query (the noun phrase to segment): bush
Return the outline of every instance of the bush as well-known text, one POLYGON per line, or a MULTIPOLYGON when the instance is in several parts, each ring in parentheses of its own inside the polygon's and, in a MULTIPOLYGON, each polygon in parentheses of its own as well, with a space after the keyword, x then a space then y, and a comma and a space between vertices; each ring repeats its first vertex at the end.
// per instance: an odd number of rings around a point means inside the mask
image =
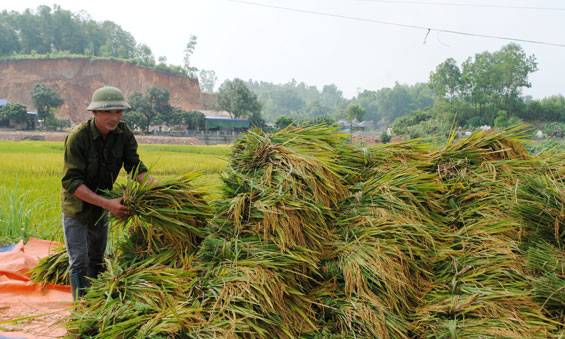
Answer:
POLYGON ((380 141, 384 144, 389 143, 392 137, 388 134, 386 130, 382 132, 380 136, 380 141))
POLYGON ((475 116, 468 120, 466 125, 469 127, 473 128, 477 128, 481 126, 486 125, 486 123, 484 119, 478 116, 475 116))

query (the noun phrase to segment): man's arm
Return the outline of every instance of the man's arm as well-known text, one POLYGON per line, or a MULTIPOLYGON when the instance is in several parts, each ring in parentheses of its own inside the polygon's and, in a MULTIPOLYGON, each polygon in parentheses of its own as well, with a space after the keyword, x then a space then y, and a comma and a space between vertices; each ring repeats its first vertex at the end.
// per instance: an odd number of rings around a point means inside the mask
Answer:
POLYGON ((149 184, 155 184, 156 182, 153 176, 152 175, 147 173, 148 172, 145 172, 137 174, 136 179, 137 182, 142 183, 146 176, 147 176, 147 181, 145 181, 149 184))
POLYGON ((100 196, 95 193, 85 185, 81 184, 74 192, 73 194, 80 199, 86 202, 100 207, 107 210, 115 216, 120 219, 129 215, 129 207, 122 205, 123 198, 107 199, 100 196))

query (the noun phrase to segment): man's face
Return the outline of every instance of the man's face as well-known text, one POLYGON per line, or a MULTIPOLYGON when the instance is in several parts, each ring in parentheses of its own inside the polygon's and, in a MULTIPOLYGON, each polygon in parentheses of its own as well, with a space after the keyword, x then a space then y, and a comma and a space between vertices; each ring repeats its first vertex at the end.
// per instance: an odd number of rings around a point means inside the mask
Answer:
POLYGON ((98 129, 102 135, 107 135, 111 131, 115 130, 121 120, 122 116, 122 110, 113 110, 109 111, 92 111, 95 118, 95 124, 98 129))

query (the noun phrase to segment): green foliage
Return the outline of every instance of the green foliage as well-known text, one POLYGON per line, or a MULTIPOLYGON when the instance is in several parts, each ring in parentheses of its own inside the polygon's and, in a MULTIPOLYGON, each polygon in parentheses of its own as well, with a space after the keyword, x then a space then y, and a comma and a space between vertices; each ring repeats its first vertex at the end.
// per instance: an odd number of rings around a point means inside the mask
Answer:
POLYGON ((281 116, 276 120, 275 125, 275 127, 279 130, 283 129, 289 126, 294 123, 294 120, 292 118, 285 116, 281 116))
POLYGON ((132 35, 114 22, 110 21, 96 22, 87 15, 80 13, 73 13, 56 5, 52 7, 41 5, 34 11, 28 8, 21 13, 3 11, 0 15, 0 56, 9 56, 13 54, 48 54, 54 51, 64 51, 70 55, 80 55, 124 58, 129 59, 138 58, 145 65, 151 65, 154 61, 150 50, 147 45, 138 45, 132 35))
POLYGON ((41 4, 36 10, 27 9, 21 13, 4 11, 0 13, 0 61, 14 61, 32 59, 83 58, 94 60, 117 60, 155 68, 168 73, 184 76, 189 75, 183 66, 168 65, 163 63, 156 66, 155 58, 149 46, 142 43, 138 44, 132 34, 126 31, 122 27, 111 21, 96 22, 87 14, 70 12, 55 4, 52 8, 41 4))
POLYGON ((561 121, 565 121, 565 97, 562 95, 555 95, 550 97, 544 98, 540 100, 533 100, 528 104, 526 109, 521 117, 530 119, 535 120, 550 121, 555 120, 561 121))
POLYGON ((191 130, 202 129, 205 127, 205 115, 201 112, 194 110, 192 110, 188 112, 183 112, 183 121, 187 128, 191 130))
POLYGON ((495 127, 504 128, 509 126, 508 123, 508 113, 504 110, 500 110, 497 112, 497 116, 494 120, 494 125, 495 127))
POLYGON ((146 132, 149 132, 149 128, 152 122, 168 121, 173 110, 173 108, 169 103, 169 93, 168 89, 154 86, 148 89, 145 96, 139 92, 135 92, 129 96, 128 101, 131 107, 130 111, 125 111, 129 122, 131 118, 135 126, 141 127, 143 126, 146 132), (131 115, 128 112, 138 112, 143 114, 145 120, 141 119, 137 114, 131 115))
POLYGON ((332 117, 325 115, 320 115, 311 120, 303 120, 301 123, 302 126, 311 126, 318 125, 322 124, 328 126, 337 127, 337 125, 336 121, 332 117))
POLYGON ((197 37, 194 35, 190 35, 189 40, 185 48, 184 52, 183 63, 184 61, 183 67, 189 77, 194 78, 196 77, 197 68, 193 67, 190 63, 190 59, 192 55, 194 52, 197 42, 197 37))
POLYGON ((52 108, 47 113, 45 119, 45 127, 50 130, 60 130, 66 127, 68 127, 69 123, 67 120, 57 118, 54 113, 55 110, 52 108))
POLYGON ((122 117, 122 121, 126 122, 132 130, 134 130, 138 128, 144 131, 147 127, 147 120, 142 112, 136 111, 130 111, 132 110, 125 112, 122 117))
POLYGON ((258 101, 256 94, 249 90, 243 81, 237 78, 232 81, 226 80, 220 87, 217 94, 217 101, 221 109, 228 111, 235 118, 246 115, 254 126, 262 127, 265 123, 261 117, 262 104, 258 101))
POLYGON ((468 126, 472 128, 477 128, 481 126, 486 125, 486 122, 479 116, 475 116, 468 120, 466 126, 468 126))
POLYGON ((437 66, 435 71, 431 73, 429 86, 435 91, 437 101, 433 111, 443 122, 450 121, 457 115, 456 123, 460 125, 476 125, 479 119, 485 124, 493 125, 496 119, 500 127, 508 125, 508 121, 513 117, 527 114, 527 108, 520 96, 523 87, 532 87, 528 79, 529 75, 537 70, 537 63, 534 55, 527 56, 519 45, 511 43, 492 53, 487 51, 477 54, 473 57, 469 57, 459 68, 454 59, 449 59, 437 66), (507 116, 503 117, 497 113, 502 110, 507 111, 507 116), (471 124, 469 119, 475 119, 471 124))
POLYGON ((298 83, 294 80, 284 84, 275 84, 261 81, 259 82, 250 80, 246 83, 247 87, 257 95, 258 99, 263 105, 263 111, 262 113, 266 120, 273 122, 280 116, 287 116, 296 121, 308 119, 313 119, 320 115, 327 115, 336 118, 337 112, 342 111, 346 106, 347 100, 343 98, 342 92, 338 90, 335 85, 326 85, 322 91, 318 90, 316 86, 310 86, 302 82, 298 83))
POLYGON ((395 120, 393 125, 392 132, 396 135, 401 135, 408 134, 409 127, 414 126, 421 123, 430 120, 434 116, 429 112, 417 111, 413 111, 412 113, 402 116, 395 120))
POLYGON ((554 122, 548 123, 543 126, 542 130, 544 134, 552 137, 556 137, 557 130, 559 127, 563 131, 565 131, 565 122, 560 121, 558 122, 554 122))
POLYGON ((380 138, 381 143, 386 144, 392 139, 391 135, 388 134, 386 130, 381 133, 380 138))
POLYGON ((346 109, 345 111, 348 121, 352 122, 353 120, 362 121, 364 116, 366 112, 366 110, 358 104, 350 104, 346 109))
POLYGON ((0 111, 0 120, 12 120, 16 124, 20 125, 25 124, 28 122, 27 110, 26 106, 18 103, 9 103, 3 107, 0 111))
POLYGON ((450 101, 456 98, 463 90, 464 84, 461 72, 454 59, 448 58, 447 60, 437 66, 435 71, 433 71, 430 75, 429 87, 433 89, 437 97, 446 99, 450 101))
POLYGON ((65 102, 59 95, 56 91, 47 85, 42 83, 35 83, 30 91, 33 104, 36 108, 38 112, 39 119, 47 119, 48 113, 60 106, 65 102))
POLYGON ((212 94, 214 93, 214 88, 216 84, 217 80, 217 77, 215 71, 211 70, 200 70, 198 77, 201 91, 205 93, 212 94))

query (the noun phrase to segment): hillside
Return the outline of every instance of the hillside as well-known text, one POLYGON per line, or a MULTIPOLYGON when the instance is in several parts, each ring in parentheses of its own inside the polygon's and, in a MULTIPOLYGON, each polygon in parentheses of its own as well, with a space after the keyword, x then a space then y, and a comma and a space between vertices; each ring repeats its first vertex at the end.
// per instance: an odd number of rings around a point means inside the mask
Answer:
POLYGON ((183 110, 204 109, 204 104, 208 95, 201 93, 198 80, 124 62, 112 60, 92 60, 80 58, 63 58, 47 60, 28 60, 0 62, 0 98, 13 102, 25 104, 30 111, 35 110, 33 106, 30 91, 34 84, 43 83, 53 88, 64 100, 64 104, 57 110, 56 115, 60 118, 70 119, 72 126, 85 120, 91 115, 86 109, 93 91, 104 85, 114 86, 122 89, 126 97, 137 91, 145 94, 146 90, 154 86, 168 89, 170 93, 170 104, 183 110))

